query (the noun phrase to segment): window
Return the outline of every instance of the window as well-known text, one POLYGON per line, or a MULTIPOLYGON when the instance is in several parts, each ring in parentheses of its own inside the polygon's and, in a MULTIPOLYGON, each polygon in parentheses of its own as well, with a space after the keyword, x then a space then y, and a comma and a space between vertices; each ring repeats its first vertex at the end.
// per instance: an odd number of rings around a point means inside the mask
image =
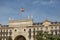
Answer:
POLYGON ((23 30, 26 31, 26 29, 23 30))
POLYGON ((57 29, 57 27, 54 28, 57 29))
POLYGON ((46 27, 46 31, 48 28, 49 27, 46 27))
POLYGON ((37 30, 39 29, 38 27, 37 30))
POLYGON ((2 29, 1 31, 1 37, 2 35, 2 29))
POLYGON ((51 30, 51 34, 53 35, 53 30, 51 30))
POLYGON ((34 27, 33 36, 35 39, 35 31, 36 31, 34 27))
POLYGON ((60 31, 60 26, 59 29, 60 31))
POLYGON ((50 23, 53 24, 53 22, 50 23))
POLYGON ((12 32, 12 30, 9 31, 12 32))
POLYGON ((15 33, 17 31, 15 28, 15 33))
POLYGON ((59 27, 59 35, 60 33, 60 25, 59 27))
POLYGON ((37 32, 39 29, 40 28, 37 28, 37 32))
POLYGON ((6 30, 6 35, 8 35, 8 30, 6 30))
POLYGON ((55 34, 57 35, 57 30, 55 30, 55 34))
POLYGON ((41 29, 42 31, 42 26, 41 29))
POLYGON ((29 29, 29 39, 31 39, 31 29, 29 29))
POLYGON ((12 30, 10 30, 10 36, 12 34, 12 30))
POLYGON ((53 27, 50 28, 53 29, 53 27))
POLYGON ((2 34, 2 29, 1 32, 2 34))
POLYGON ((8 32, 8 30, 5 31, 8 32))

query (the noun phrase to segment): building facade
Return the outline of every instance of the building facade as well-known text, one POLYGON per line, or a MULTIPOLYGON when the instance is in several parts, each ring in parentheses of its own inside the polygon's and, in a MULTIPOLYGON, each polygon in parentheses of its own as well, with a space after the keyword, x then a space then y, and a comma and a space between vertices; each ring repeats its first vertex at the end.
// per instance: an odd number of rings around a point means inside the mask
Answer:
POLYGON ((60 34, 60 22, 52 22, 48 20, 46 20, 41 23, 35 23, 34 24, 33 19, 26 19, 24 20, 9 20, 9 25, 4 25, 0 24, 0 40, 35 40, 35 36, 37 33, 37 31, 42 31, 40 30, 44 31, 48 31, 48 33, 53 33, 51 34, 56 35, 60 34))

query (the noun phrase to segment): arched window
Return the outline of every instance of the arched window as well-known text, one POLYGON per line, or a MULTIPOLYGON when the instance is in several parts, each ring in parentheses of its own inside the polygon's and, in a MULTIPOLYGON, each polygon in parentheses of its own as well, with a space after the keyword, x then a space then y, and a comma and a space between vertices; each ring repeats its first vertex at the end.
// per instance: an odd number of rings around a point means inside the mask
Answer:
POLYGON ((8 30, 6 30, 6 36, 8 36, 8 30))

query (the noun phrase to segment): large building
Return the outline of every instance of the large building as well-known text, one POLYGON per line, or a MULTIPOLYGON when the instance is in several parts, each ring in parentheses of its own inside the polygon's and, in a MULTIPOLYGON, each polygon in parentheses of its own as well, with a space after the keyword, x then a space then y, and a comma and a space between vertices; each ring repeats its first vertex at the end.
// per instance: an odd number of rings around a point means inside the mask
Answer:
POLYGON ((41 23, 37 23, 33 22, 33 19, 26 19, 24 20, 9 20, 9 25, 4 25, 0 24, 0 40, 35 40, 35 36, 37 33, 37 31, 42 31, 40 30, 45 31, 49 31, 47 32, 54 34, 52 35, 56 35, 60 34, 60 22, 53 22, 49 20, 46 20, 41 23))

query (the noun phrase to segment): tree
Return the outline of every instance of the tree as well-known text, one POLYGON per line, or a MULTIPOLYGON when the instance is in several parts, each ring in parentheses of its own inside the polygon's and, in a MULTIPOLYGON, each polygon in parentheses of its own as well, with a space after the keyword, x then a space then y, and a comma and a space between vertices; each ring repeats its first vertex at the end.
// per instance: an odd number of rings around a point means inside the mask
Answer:
POLYGON ((36 39, 39 40, 54 40, 54 38, 52 34, 48 34, 48 32, 46 30, 45 32, 41 31, 39 32, 37 32, 36 39))
POLYGON ((58 35, 48 34, 48 32, 44 31, 46 32, 41 31, 39 32, 37 32, 36 39, 39 40, 60 40, 60 35, 58 35))
POLYGON ((39 31, 41 32, 37 32, 36 39, 39 40, 44 40, 43 37, 44 33, 43 35, 43 31, 39 31))

